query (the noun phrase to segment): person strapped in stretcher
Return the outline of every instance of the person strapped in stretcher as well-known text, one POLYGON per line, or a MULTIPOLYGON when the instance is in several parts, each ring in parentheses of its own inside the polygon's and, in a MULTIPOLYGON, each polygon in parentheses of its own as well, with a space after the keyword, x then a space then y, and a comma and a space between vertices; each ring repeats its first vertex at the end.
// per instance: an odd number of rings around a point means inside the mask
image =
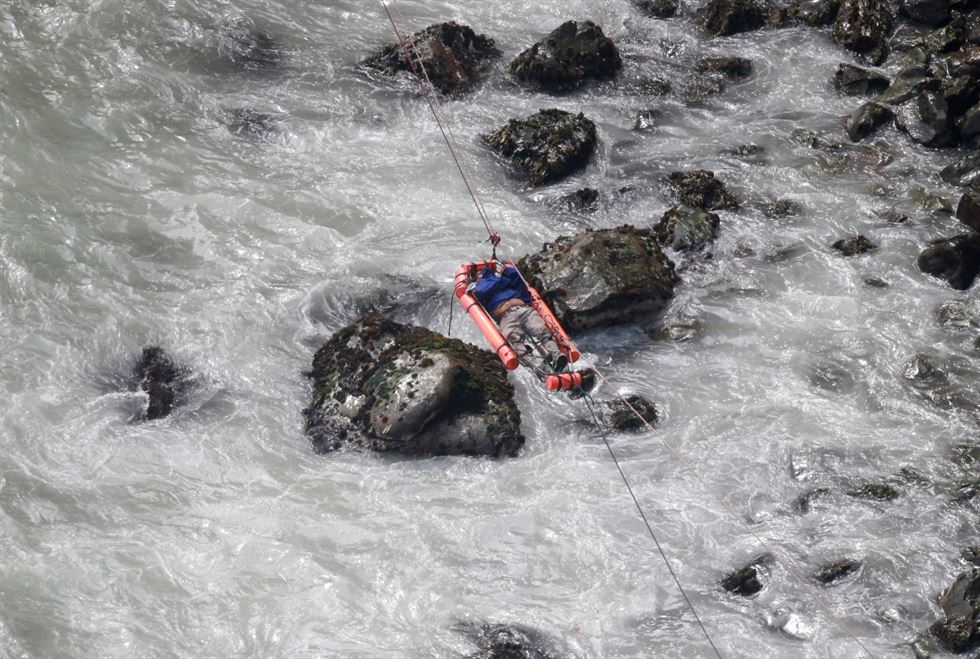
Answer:
MULTIPOLYGON (((490 260, 476 272, 475 281, 471 281, 466 288, 498 325, 501 333, 523 366, 529 369, 551 390, 564 390, 579 394, 590 391, 595 386, 595 372, 591 369, 574 372, 568 369, 569 359, 556 340, 555 332, 539 312, 538 305, 544 305, 543 300, 538 299, 535 304, 534 296, 515 266, 490 260)), ((548 314, 557 330, 564 336, 564 332, 548 309, 548 314)))

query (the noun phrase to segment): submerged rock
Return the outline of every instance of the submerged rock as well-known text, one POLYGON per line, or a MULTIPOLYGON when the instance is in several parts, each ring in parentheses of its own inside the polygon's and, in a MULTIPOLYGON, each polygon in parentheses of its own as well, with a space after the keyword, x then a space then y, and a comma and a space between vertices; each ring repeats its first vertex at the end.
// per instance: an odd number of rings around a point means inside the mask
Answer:
POLYGON ((716 73, 732 79, 744 78, 750 76, 752 72, 752 63, 750 59, 734 56, 718 56, 714 57, 708 57, 700 60, 696 66, 696 70, 700 73, 716 73))
POLYGON ((493 149, 516 165, 527 177, 532 186, 537 187, 564 178, 587 165, 596 146, 597 136, 595 124, 580 113, 576 115, 557 109, 545 109, 522 120, 513 119, 496 131, 483 136, 483 141, 493 149))
POLYGON ((147 408, 140 417, 141 420, 153 420, 168 416, 180 401, 180 397, 186 386, 189 372, 178 364, 161 347, 151 346, 142 349, 140 357, 134 368, 132 381, 136 388, 146 393, 148 398, 147 408))
POLYGON ((555 202, 559 208, 571 212, 594 212, 599 208, 600 196, 599 191, 593 188, 582 188, 570 194, 560 197, 555 202))
POLYGON ((917 262, 920 270, 932 276, 944 279, 956 290, 968 290, 980 272, 980 234, 974 232, 945 239, 930 241, 929 245, 920 255, 917 262))
POLYGON ((815 576, 816 580, 824 584, 830 584, 841 579, 858 570, 861 566, 861 562, 850 559, 841 559, 823 566, 815 576))
POLYGON ((466 622, 457 624, 455 629, 464 634, 479 648, 478 652, 467 655, 467 659, 563 659, 568 656, 556 642, 540 631, 520 625, 495 623, 479 624, 466 622))
POLYGON ((640 430, 646 428, 648 423, 652 425, 656 423, 659 417, 655 405, 637 394, 629 394, 624 397, 618 397, 605 402, 606 424, 615 430, 624 431, 640 430), (639 414, 642 419, 637 416, 639 414))
POLYGON ((403 325, 378 315, 368 315, 336 332, 312 359, 313 399, 305 412, 307 432, 317 450, 325 453, 349 443, 377 450, 416 455, 470 454, 496 456, 515 455, 525 441, 520 432, 520 414, 513 399, 513 390, 496 355, 455 339, 449 339, 425 328, 403 325))
POLYGON ((980 152, 970 154, 947 166, 939 173, 943 181, 952 185, 965 186, 971 186, 973 183, 980 182, 980 152))
POLYGON ((891 84, 890 80, 887 76, 880 72, 846 63, 841 63, 838 67, 834 79, 834 87, 843 94, 858 96, 872 94, 879 94, 885 91, 891 84))
POLYGON ((890 501, 898 498, 899 494, 895 488, 885 483, 869 483, 864 485, 859 489, 847 492, 847 494, 853 497, 877 501, 890 501))
POLYGON ((873 251, 877 247, 868 239, 862 235, 858 235, 845 239, 841 239, 833 243, 832 247, 846 256, 853 256, 873 251))
POLYGON ((931 633, 947 651, 958 653, 968 652, 980 646, 980 568, 959 575, 952 585, 943 592, 939 601, 946 618, 934 624, 930 629, 931 633))
POLYGON ((881 64, 887 55, 887 38, 891 33, 894 16, 889 3, 885 0, 843 0, 834 23, 833 35, 837 43, 852 51, 866 56, 875 64, 881 64))
POLYGON ((660 221, 652 231, 661 245, 670 247, 676 250, 698 250, 715 239, 720 222, 719 215, 695 207, 682 204, 673 207, 664 213, 660 221))
POLYGON ((508 72, 519 81, 544 91, 560 91, 574 88, 587 79, 611 79, 622 69, 622 62, 618 51, 612 40, 605 36, 600 26, 590 21, 579 22, 568 21, 557 28, 544 39, 523 52, 509 65, 508 72))
POLYGON ((633 4, 644 13, 655 18, 665 19, 677 15, 679 6, 678 0, 633 0, 633 4))
POLYGON ((697 11, 697 19, 706 33, 713 36, 722 36, 755 30, 766 25, 768 13, 765 7, 754 0, 710 0, 705 6, 697 11))
POLYGON ((676 189, 678 198, 681 203, 708 211, 717 210, 736 210, 740 207, 737 199, 727 191, 723 183, 716 179, 713 172, 705 170, 695 170, 686 172, 674 172, 670 174, 669 179, 670 185, 676 189))
POLYGON ((256 142, 269 141, 278 131, 279 116, 273 114, 257 112, 248 108, 239 108, 231 111, 231 118, 228 128, 231 133, 248 141, 256 142))
POLYGON ((225 35, 228 39, 230 44, 229 55, 232 61, 237 67, 246 71, 271 71, 279 68, 283 62, 285 48, 279 40, 263 31, 257 30, 249 19, 236 20, 224 28, 225 35))
POLYGON ((650 231, 627 226, 617 228, 585 232, 569 237, 560 237, 554 243, 546 244, 540 252, 520 259, 519 268, 544 296, 565 328, 571 331, 618 324, 661 310, 673 296, 676 277, 673 264, 660 249, 650 231))
POLYGON ((803 0, 790 5, 787 11, 787 17, 797 23, 813 27, 819 27, 832 25, 837 17, 840 5, 840 0, 803 0))
POLYGON ((980 567, 980 544, 965 548, 961 552, 961 557, 967 562, 980 567))
POLYGON ((767 554, 755 559, 748 565, 729 574, 721 582, 722 588, 729 592, 742 596, 748 597, 757 594, 765 587, 761 577, 765 575, 762 566, 773 559, 767 554))
POLYGON ((411 71, 411 66, 405 55, 405 48, 424 68, 435 89, 444 95, 465 91, 471 88, 502 53, 495 46, 494 40, 484 35, 478 35, 470 27, 451 22, 430 25, 406 39, 406 48, 397 43, 387 45, 361 62, 362 66, 390 75, 411 71))

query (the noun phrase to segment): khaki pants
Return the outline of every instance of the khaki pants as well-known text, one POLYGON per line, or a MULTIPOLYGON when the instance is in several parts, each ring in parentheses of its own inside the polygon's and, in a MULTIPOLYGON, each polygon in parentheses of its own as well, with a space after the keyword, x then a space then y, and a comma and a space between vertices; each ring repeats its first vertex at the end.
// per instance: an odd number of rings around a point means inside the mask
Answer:
POLYGON ((510 344, 522 365, 532 370, 541 380, 552 371, 543 361, 546 356, 561 354, 559 348, 545 322, 530 304, 512 308, 506 312, 499 322, 500 331, 510 344))

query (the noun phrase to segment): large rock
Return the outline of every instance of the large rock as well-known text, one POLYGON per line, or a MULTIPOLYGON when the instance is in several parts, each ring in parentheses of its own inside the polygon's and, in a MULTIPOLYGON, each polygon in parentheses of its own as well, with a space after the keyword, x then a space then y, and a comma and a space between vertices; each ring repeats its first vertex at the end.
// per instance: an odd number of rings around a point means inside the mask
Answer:
POLYGON ((872 94, 880 94, 890 86, 890 80, 887 76, 880 72, 846 63, 841 63, 838 67, 834 80, 834 87, 843 94, 858 96, 872 94))
POLYGON ((670 174, 669 181, 670 185, 676 189, 678 200, 683 204, 710 211, 717 210, 737 210, 739 206, 738 200, 728 191, 720 180, 716 179, 713 172, 705 170, 694 170, 685 172, 674 172, 670 174))
POLYGON ((545 109, 522 120, 513 119, 495 132, 482 136, 485 143, 515 164, 518 169, 526 175, 531 185, 535 187, 561 179, 586 166, 595 148, 597 137, 595 124, 580 113, 576 115, 557 109, 545 109))
POLYGON ((379 315, 369 315, 335 333, 313 358, 313 398, 305 412, 307 432, 317 451, 332 451, 346 444, 415 455, 465 454, 498 456, 516 454, 525 441, 520 432, 520 416, 504 368, 494 354, 454 339, 449 339, 427 329, 400 324, 379 315))
POLYGON ((969 289, 980 271, 980 234, 973 233, 932 241, 918 258, 918 266, 923 272, 946 280, 954 289, 963 290, 969 289))
POLYGON ((624 226, 619 228, 584 232, 570 237, 560 237, 552 244, 546 244, 542 250, 521 260, 519 267, 542 293, 566 329, 573 331, 594 327, 610 326, 661 310, 673 296, 676 277, 673 264, 660 249, 650 231, 624 226))
POLYGON ((611 79, 622 69, 622 62, 618 51, 612 40, 605 36, 601 28, 591 21, 578 22, 568 21, 557 28, 544 39, 523 52, 509 65, 508 72, 518 80, 535 88, 548 91, 559 91, 573 88, 588 79, 611 79))
POLYGON ((475 33, 470 27, 451 22, 432 25, 406 39, 406 48, 397 43, 387 45, 361 62, 363 66, 391 75, 413 70, 405 55, 407 49, 415 63, 419 77, 424 74, 418 68, 420 62, 433 85, 441 94, 449 94, 470 89, 501 53, 496 47, 493 39, 475 33))
POLYGON ((705 32, 714 36, 722 36, 755 30, 766 25, 768 13, 765 7, 755 0, 709 0, 706 6, 698 10, 697 18, 705 32))
POLYGON ((682 204, 673 207, 664 213, 659 223, 654 227, 653 232, 657 240, 661 245, 670 247, 676 250, 694 250, 702 248, 716 237, 720 219, 718 215, 699 208, 682 204))
POLYGON ((962 196, 956 210, 956 217, 965 225, 975 231, 980 232, 980 190, 971 189, 962 196))
POLYGON ((863 105, 845 119, 844 128, 849 138, 855 142, 862 140, 875 133, 877 129, 895 118, 895 114, 891 108, 878 102, 871 101, 863 105))
POLYGON ((955 137, 953 132, 954 126, 946 99, 943 95, 929 92, 924 92, 900 105, 896 110, 895 117, 895 125, 915 141, 926 146, 938 147, 950 145, 955 137))
POLYGON ((186 389, 189 371, 175 362, 161 347, 151 346, 142 349, 139 359, 134 368, 131 380, 133 387, 147 394, 147 408, 138 418, 142 420, 153 420, 168 416, 179 402, 182 394, 186 389))
POLYGON ((893 19, 893 12, 887 0, 843 0, 835 21, 833 31, 835 40, 847 49, 866 56, 875 64, 881 64, 887 55, 887 38, 892 31, 893 19))
POLYGON ((929 630, 932 634, 946 650, 956 653, 965 653, 980 646, 980 569, 974 569, 960 575, 948 589, 941 594, 939 601, 946 618, 934 624, 929 630))

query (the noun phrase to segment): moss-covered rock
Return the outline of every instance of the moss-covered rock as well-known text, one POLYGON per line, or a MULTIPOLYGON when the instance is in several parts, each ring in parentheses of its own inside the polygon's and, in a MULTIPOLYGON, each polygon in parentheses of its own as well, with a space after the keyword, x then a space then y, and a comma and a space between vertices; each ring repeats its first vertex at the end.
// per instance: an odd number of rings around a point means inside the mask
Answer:
POLYGON ((415 66, 421 64, 434 87, 442 94, 451 94, 469 90, 501 55, 492 38, 476 34, 470 27, 451 22, 432 25, 408 37, 405 48, 398 43, 388 44, 361 62, 362 67, 376 70, 388 75, 411 71, 411 66, 405 55, 406 48, 416 61, 415 66))
POLYGON ((416 455, 466 454, 498 456, 516 454, 525 441, 520 432, 520 414, 513 399, 513 389, 499 360, 492 353, 419 327, 403 325, 378 315, 368 315, 336 332, 312 359, 313 398, 305 412, 307 432, 317 451, 332 451, 346 444, 416 455))
POLYGON ((660 249, 650 231, 628 226, 618 228, 584 232, 573 236, 560 237, 553 243, 545 244, 540 252, 523 258, 518 265, 524 274, 544 296, 565 328, 571 331, 594 327, 611 326, 660 311, 673 296, 676 275, 673 264, 660 249))
POLYGON ((604 34, 601 27, 590 21, 578 22, 568 20, 543 39, 518 55, 508 68, 508 72, 519 82, 544 91, 559 91, 571 89, 589 79, 611 79, 622 69, 622 61, 614 42, 604 34))
POLYGON ((483 137, 484 142, 501 155, 509 160, 525 175, 532 186, 536 187, 564 178, 587 165, 595 149, 597 138, 596 125, 581 113, 577 115, 557 109, 545 109, 524 119, 512 119, 505 126, 483 137))

